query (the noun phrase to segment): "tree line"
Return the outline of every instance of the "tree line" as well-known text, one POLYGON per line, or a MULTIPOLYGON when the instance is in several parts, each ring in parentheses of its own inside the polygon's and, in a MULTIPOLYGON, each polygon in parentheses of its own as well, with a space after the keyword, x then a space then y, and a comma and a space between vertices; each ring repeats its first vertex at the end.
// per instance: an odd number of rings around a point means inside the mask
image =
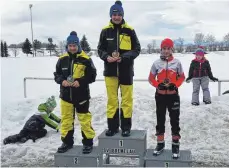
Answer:
MULTIPOLYGON (((12 52, 13 56, 15 56, 16 57, 19 53, 19 49, 22 49, 22 52, 28 56, 30 54, 32 54, 35 58, 37 55, 37 53, 43 53, 44 56, 44 50, 46 50, 49 52, 50 56, 54 55, 57 56, 66 52, 66 41, 63 41, 59 42, 59 45, 55 44, 54 43, 52 38, 48 38, 48 42, 43 42, 43 43, 37 39, 36 38, 33 42, 33 46, 32 44, 28 38, 27 37, 25 41, 18 44, 10 44, 9 47, 5 41, 1 41, 1 57, 7 57, 9 56, 8 51, 8 47, 12 52), (33 54, 34 52, 34 56, 33 54)), ((86 35, 83 35, 82 39, 80 40, 80 44, 83 50, 87 53, 91 52, 91 48, 87 40, 86 35)))
MULTIPOLYGON (((229 33, 228 33, 223 37, 222 41, 217 41, 214 35, 209 34, 205 35, 202 33, 195 34, 195 35, 193 43, 184 44, 184 38, 179 37, 179 38, 174 40, 174 46, 175 44, 174 51, 179 53, 186 52, 194 52, 198 46, 204 46, 207 51, 229 51, 229 33)), ((142 49, 142 53, 149 53, 147 54, 156 53, 160 53, 160 49, 156 44, 156 40, 152 40, 152 42, 147 45, 146 49, 142 49)))

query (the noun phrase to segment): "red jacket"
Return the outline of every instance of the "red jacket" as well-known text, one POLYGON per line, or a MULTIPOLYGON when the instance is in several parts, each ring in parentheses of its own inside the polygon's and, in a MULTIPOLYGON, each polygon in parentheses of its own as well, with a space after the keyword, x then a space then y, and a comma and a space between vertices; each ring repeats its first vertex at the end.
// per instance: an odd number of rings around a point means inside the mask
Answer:
POLYGON ((176 85, 176 87, 180 87, 183 82, 185 79, 185 77, 182 66, 179 60, 174 58, 172 55, 168 60, 165 60, 159 59, 154 62, 151 68, 151 70, 149 76, 149 80, 150 84, 157 88, 159 84, 164 82, 165 79, 167 79, 169 83, 172 83, 176 85))

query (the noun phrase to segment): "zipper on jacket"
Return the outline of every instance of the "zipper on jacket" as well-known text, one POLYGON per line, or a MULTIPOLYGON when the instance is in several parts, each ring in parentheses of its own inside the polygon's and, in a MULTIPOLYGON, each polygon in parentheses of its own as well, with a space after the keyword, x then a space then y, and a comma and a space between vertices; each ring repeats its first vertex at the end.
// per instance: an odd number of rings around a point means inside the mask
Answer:
POLYGON ((199 77, 201 77, 201 73, 202 63, 200 61, 200 66, 199 73, 199 77))
MULTIPOLYGON (((166 59, 166 78, 167 82, 166 80, 167 84, 169 80, 168 79, 168 59, 166 59)), ((166 89, 166 93, 167 95, 167 91, 166 89)))
MULTIPOLYGON (((117 45, 116 52, 119 52, 119 28, 117 26, 117 45)), ((119 77, 119 63, 117 61, 117 77, 119 77)))
MULTIPOLYGON (((73 69, 74 59, 72 57, 71 68, 70 66, 71 71, 70 72, 71 78, 73 78, 73 69)), ((70 99, 72 102, 72 87, 70 87, 70 99)))

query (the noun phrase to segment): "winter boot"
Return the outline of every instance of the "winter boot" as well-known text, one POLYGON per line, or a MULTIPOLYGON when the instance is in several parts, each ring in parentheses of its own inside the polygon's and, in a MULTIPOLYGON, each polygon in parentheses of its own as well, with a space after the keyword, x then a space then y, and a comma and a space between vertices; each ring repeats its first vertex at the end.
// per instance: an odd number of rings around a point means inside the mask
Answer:
POLYGON ((83 154, 88 154, 92 152, 93 146, 88 146, 84 145, 82 151, 83 154))
POLYGON ((172 156, 174 159, 178 159, 180 156, 179 145, 180 147, 179 138, 178 136, 173 136, 172 145, 172 156))
POLYGON ((114 130, 112 130, 108 129, 105 134, 107 135, 105 136, 113 136, 120 131, 118 130, 120 129, 114 130))
POLYGON ((130 135, 130 130, 129 129, 127 130, 123 130, 122 132, 122 136, 125 137, 129 137, 130 135))
POLYGON ((63 144, 58 148, 57 152, 60 153, 64 153, 68 151, 69 149, 73 148, 73 145, 69 145, 65 143, 61 143, 63 144))
POLYGON ((205 104, 211 104, 211 101, 207 100, 208 101, 204 101, 205 104))
POLYGON ((154 150, 153 155, 156 156, 160 155, 163 151, 165 146, 164 135, 158 135, 157 138, 157 145, 155 149, 154 150))
POLYGON ((196 102, 192 102, 191 104, 195 106, 198 106, 200 104, 196 102))

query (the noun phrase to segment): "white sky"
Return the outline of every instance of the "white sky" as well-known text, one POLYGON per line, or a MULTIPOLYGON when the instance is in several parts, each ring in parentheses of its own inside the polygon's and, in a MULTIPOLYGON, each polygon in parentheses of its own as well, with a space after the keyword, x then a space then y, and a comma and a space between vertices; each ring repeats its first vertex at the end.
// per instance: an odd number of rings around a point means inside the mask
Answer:
MULTIPOLYGON (((69 35, 70 31, 75 30, 78 34, 80 40, 85 33, 92 48, 96 48, 98 43, 100 31, 109 21, 109 10, 115 1, 31 1, 1 0, 1 39, 5 40, 9 44, 23 42, 27 38, 31 39, 30 18, 29 3, 33 4, 32 10, 33 16, 34 39, 37 39, 43 42, 47 42, 48 37, 52 37, 55 43, 65 39, 69 35)), ((176 40, 179 37, 183 37, 186 42, 192 42, 195 33, 200 32, 213 34, 216 38, 216 40, 221 40, 226 33, 229 33, 229 1, 205 1, 201 0, 191 1, 133 1, 123 0, 124 18, 132 27, 134 27, 143 48, 154 39, 158 40, 158 42, 165 37, 169 37, 176 40)))

